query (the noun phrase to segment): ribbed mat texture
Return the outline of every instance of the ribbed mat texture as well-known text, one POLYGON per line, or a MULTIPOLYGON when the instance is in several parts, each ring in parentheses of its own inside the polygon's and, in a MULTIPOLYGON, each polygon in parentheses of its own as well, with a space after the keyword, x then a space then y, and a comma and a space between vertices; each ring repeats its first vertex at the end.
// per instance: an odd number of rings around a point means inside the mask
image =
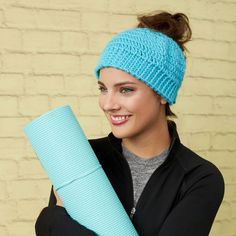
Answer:
POLYGON ((97 235, 104 236, 136 236, 138 235, 109 181, 86 137, 70 107, 71 106, 62 106, 46 113, 28 124, 24 129, 25 133, 32 145, 37 156, 48 176, 58 193, 67 211, 72 218, 89 229, 93 230, 97 235))

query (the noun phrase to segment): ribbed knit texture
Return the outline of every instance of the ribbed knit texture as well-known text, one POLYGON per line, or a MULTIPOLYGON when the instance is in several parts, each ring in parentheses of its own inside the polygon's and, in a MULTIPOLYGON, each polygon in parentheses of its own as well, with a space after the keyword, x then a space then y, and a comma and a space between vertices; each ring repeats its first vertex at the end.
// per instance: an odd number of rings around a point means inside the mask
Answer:
POLYGON ((95 72, 97 78, 99 78, 99 73, 102 68, 109 67, 114 67, 122 70, 142 81, 165 99, 170 105, 175 103, 178 91, 181 85, 184 76, 185 68, 185 58, 183 52, 176 42, 169 37, 159 32, 155 32, 146 28, 134 28, 117 34, 107 45, 104 50, 96 67, 95 72))
POLYGON ((33 121, 25 127, 25 131, 41 163, 56 189, 66 209, 70 216, 85 227, 94 231, 97 235, 106 236, 116 236, 125 235, 136 236, 138 235, 128 216, 111 185, 96 156, 85 135, 72 111, 69 106, 63 106, 49 112, 33 121))

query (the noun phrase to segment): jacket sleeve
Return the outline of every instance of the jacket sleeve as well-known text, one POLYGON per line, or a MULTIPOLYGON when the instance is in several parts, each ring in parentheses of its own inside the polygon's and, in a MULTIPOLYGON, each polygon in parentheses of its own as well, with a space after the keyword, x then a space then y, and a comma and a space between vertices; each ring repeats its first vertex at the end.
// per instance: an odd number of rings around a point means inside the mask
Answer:
POLYGON ((181 199, 166 219, 158 235, 159 236, 208 236, 215 217, 219 207, 222 201, 224 193, 224 181, 222 176, 218 169, 212 165, 211 172, 204 175, 188 182, 184 188, 185 189, 181 197, 181 199))
POLYGON ((52 189, 51 193, 48 207, 45 207, 41 212, 38 217, 36 221, 35 227, 36 235, 39 236, 66 236, 64 235, 71 236, 96 236, 96 234, 92 231, 83 226, 72 219, 66 211, 64 207, 57 206, 56 204, 56 200, 52 189))

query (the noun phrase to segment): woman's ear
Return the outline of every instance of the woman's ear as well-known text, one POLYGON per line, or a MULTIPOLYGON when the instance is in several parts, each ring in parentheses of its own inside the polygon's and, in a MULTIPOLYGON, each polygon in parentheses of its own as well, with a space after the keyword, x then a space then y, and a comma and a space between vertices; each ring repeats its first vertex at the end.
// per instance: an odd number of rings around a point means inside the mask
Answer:
POLYGON ((162 105, 168 104, 167 103, 167 101, 163 98, 161 96, 161 100, 160 101, 162 105))
MULTIPOLYGON (((158 94, 156 94, 157 98, 160 102, 162 105, 168 104, 167 103, 167 101, 162 97, 158 94)), ((157 92, 152 91, 155 93, 157 92)))

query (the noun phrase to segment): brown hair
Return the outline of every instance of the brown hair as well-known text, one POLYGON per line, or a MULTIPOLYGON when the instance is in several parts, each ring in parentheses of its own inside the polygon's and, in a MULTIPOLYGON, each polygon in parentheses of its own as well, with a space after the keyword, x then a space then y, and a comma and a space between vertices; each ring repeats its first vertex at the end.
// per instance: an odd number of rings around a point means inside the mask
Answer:
MULTIPOLYGON (((190 27, 188 18, 185 14, 181 13, 172 14, 167 12, 159 12, 156 11, 149 14, 138 16, 137 18, 139 22, 137 26, 139 28, 148 28, 158 32, 160 32, 168 36, 174 40, 177 43, 184 53, 186 55, 185 53, 187 50, 184 44, 189 41, 191 40, 192 32, 190 27)), ((166 115, 168 117, 177 117, 171 110, 169 104, 167 103, 165 107, 166 115)))

